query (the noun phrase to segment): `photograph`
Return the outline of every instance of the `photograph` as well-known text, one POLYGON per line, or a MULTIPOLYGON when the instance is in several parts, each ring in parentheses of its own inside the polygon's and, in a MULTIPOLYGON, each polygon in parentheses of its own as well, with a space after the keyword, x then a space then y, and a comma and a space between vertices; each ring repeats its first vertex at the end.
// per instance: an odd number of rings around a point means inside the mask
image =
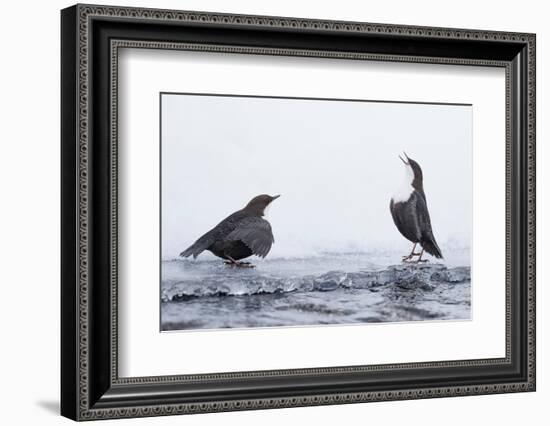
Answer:
POLYGON ((194 93, 160 93, 161 212, 160 331, 210 329, 337 325, 417 321, 471 320, 472 185, 472 105, 374 100, 301 98, 194 93))

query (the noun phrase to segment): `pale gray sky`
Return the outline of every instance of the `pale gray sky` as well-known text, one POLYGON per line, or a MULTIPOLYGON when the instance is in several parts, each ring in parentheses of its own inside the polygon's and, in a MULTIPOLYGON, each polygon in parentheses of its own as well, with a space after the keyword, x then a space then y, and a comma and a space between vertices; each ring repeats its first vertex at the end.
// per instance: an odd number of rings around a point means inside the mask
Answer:
POLYGON ((424 185, 435 236, 443 251, 453 246, 470 247, 472 219, 472 106, 230 97, 162 94, 162 259, 173 258, 226 216, 243 207, 253 196, 264 193, 282 195, 270 208, 268 218, 273 228, 275 243, 268 257, 310 255, 325 251, 365 251, 378 248, 408 250, 410 245, 395 228, 389 210, 389 201, 403 174, 403 165, 397 156, 404 150, 421 165, 424 175, 424 185))

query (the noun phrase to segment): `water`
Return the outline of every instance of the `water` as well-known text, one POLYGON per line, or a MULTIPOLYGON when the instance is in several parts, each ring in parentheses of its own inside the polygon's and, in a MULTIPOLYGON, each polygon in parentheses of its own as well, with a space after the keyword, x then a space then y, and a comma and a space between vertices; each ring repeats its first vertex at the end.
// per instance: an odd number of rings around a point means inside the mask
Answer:
POLYGON ((278 259, 248 259, 257 266, 253 269, 228 267, 220 260, 174 260, 162 262, 161 304, 161 330, 211 329, 384 322, 433 320, 459 320, 470 319, 470 270, 469 266, 468 251, 454 253, 443 263, 395 264, 396 253, 365 253, 331 254, 306 258, 278 259))

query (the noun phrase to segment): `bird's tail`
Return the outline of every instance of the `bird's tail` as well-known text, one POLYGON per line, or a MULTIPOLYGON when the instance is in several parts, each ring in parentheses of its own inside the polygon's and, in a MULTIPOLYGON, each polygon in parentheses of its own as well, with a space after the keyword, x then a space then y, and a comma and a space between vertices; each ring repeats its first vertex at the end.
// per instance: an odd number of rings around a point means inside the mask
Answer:
POLYGON ((188 248, 182 252, 181 252, 179 256, 186 258, 192 255, 194 259, 205 249, 202 244, 201 244, 197 241, 192 245, 188 248))
POLYGON ((423 249, 431 255, 437 258, 442 259, 443 257, 442 253, 438 245, 435 240, 435 239, 432 238, 431 240, 423 241, 422 244, 423 249))

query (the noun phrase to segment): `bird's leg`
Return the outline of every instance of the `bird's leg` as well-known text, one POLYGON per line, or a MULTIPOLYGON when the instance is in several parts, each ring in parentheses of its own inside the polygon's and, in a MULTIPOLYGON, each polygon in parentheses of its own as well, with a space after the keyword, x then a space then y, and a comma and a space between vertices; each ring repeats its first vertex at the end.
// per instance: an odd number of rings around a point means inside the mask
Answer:
POLYGON ((413 247, 410 254, 407 256, 403 256, 402 259, 403 262, 406 262, 412 259, 413 256, 417 254, 415 253, 414 252, 414 251, 416 247, 417 243, 414 243, 413 247))
POLYGON ((230 256, 229 255, 225 255, 225 257, 230 261, 224 262, 228 265, 238 267, 253 268, 256 267, 248 262, 241 262, 237 261, 230 256))
POLYGON ((422 248, 420 255, 419 253, 419 257, 416 261, 416 263, 425 262, 429 261, 426 259, 424 259, 423 261, 422 256, 424 252, 424 248, 422 248))
POLYGON ((224 263, 231 266, 237 266, 238 264, 238 262, 230 256, 229 255, 225 255, 225 257, 229 260, 224 263))

